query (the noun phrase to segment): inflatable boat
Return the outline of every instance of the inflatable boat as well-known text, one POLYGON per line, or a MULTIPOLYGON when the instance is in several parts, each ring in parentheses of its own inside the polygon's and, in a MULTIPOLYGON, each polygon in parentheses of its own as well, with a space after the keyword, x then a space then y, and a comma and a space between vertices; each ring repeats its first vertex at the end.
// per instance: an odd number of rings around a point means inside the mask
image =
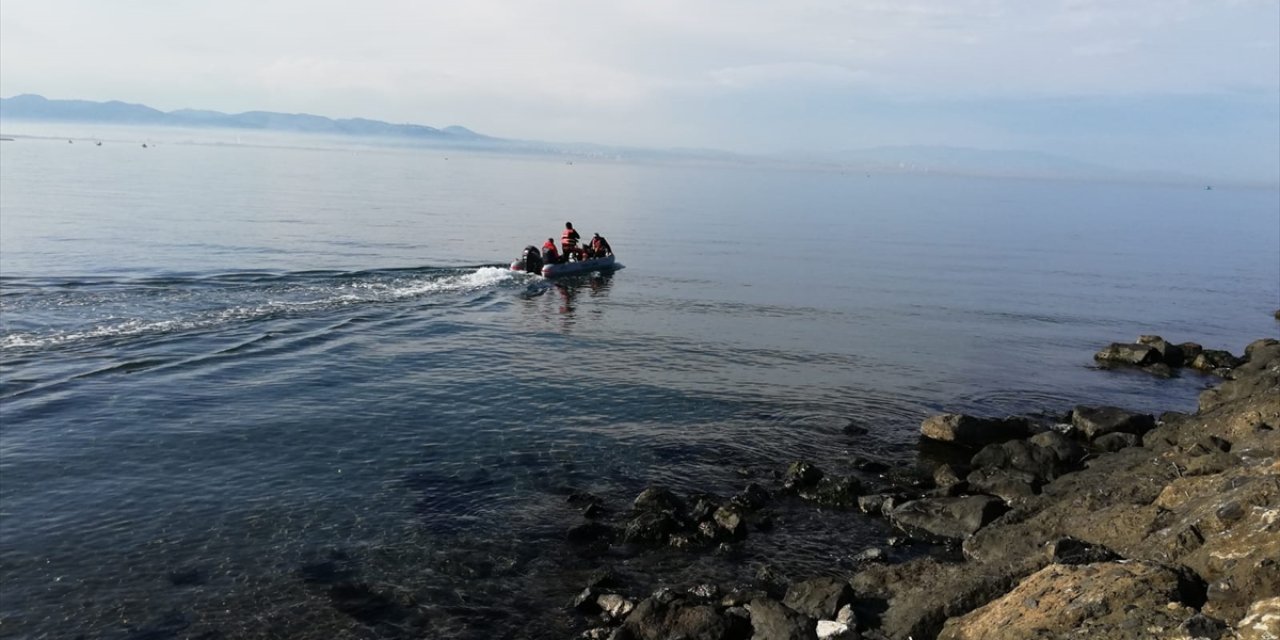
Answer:
MULTIPOLYGON (((587 273, 594 271, 607 270, 615 268, 615 255, 609 255, 585 260, 542 265, 541 276, 548 278, 587 273)), ((510 265, 511 270, 523 272, 527 271, 524 260, 519 258, 510 265)))

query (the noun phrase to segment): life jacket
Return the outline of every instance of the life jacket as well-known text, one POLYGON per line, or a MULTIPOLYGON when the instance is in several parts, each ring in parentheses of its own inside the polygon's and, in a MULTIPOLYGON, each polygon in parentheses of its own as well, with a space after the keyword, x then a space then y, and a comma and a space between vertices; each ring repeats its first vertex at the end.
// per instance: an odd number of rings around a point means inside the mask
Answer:
POLYGON ((591 249, 593 253, 600 254, 607 245, 603 238, 597 235, 592 238, 591 243, 591 249))
POLYGON ((575 229, 565 229, 562 233, 561 243, 563 246, 574 247, 578 243, 579 235, 575 229))

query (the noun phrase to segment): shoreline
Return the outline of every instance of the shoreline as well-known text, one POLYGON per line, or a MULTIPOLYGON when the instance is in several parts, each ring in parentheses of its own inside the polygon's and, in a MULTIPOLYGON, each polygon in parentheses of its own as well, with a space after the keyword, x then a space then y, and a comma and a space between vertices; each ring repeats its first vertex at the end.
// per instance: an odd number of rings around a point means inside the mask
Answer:
MULTIPOLYGON (((1280 636, 1280 340, 1262 339, 1249 344, 1242 359, 1186 360, 1185 365, 1224 378, 1200 394, 1196 413, 1139 414, 1112 407, 1077 407, 1064 416, 991 418, 953 415, 934 416, 923 421, 920 464, 927 464, 925 449, 942 449, 930 481, 867 460, 853 465, 886 480, 880 487, 851 476, 833 476, 802 460, 745 488, 727 501, 710 495, 680 496, 658 486, 644 490, 626 512, 610 516, 596 497, 579 492, 569 497, 587 519, 567 532, 567 543, 594 555, 616 545, 731 554, 736 541, 774 529, 769 503, 789 498, 811 502, 816 509, 855 510, 887 519, 897 531, 885 543, 891 547, 918 545, 923 550, 893 564, 885 550, 874 546, 855 554, 860 566, 846 576, 785 580, 762 570, 753 585, 673 585, 649 594, 630 594, 603 565, 578 595, 566 594, 586 638, 620 640, 668 638, 828 638, 881 640, 1066 638, 1070 637, 1260 639, 1280 636)), ((1183 364, 1182 348, 1145 335, 1132 350, 1113 344, 1109 351, 1143 355, 1128 364, 1164 377, 1183 364)), ((1104 351, 1097 356, 1104 369, 1123 365, 1104 351)))

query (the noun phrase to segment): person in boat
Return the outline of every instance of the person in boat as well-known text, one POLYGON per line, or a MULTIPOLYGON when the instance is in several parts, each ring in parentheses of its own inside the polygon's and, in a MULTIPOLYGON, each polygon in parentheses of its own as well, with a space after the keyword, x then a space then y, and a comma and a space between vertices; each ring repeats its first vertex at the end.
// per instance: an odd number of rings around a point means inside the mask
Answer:
POLYGON ((556 264, 561 261, 554 242, 552 238, 548 238, 541 248, 542 255, 541 256, 544 264, 556 264))
POLYGON ((596 258, 612 255, 612 250, 606 239, 595 232, 589 246, 589 257, 596 258))
POLYGON ((580 235, 573 227, 572 222, 565 222, 565 229, 562 233, 561 242, 561 252, 567 260, 571 254, 576 255, 578 259, 582 259, 581 253, 578 246, 580 235))

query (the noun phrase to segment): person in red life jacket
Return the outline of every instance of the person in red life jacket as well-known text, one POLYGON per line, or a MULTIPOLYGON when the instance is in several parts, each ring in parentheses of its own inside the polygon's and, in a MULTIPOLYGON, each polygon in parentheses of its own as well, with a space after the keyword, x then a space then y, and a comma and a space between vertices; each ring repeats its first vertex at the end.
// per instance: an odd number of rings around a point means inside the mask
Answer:
POLYGON ((571 222, 565 222, 565 229, 562 233, 561 242, 561 251, 567 260, 571 252, 578 255, 579 259, 582 259, 578 247, 580 236, 573 226, 571 222))
POLYGON ((552 238, 548 238, 541 248, 543 261, 544 264, 556 264, 561 261, 554 242, 552 238))
POLYGON ((595 232, 590 243, 589 254, 593 257, 602 257, 612 255, 612 250, 606 239, 595 232))

